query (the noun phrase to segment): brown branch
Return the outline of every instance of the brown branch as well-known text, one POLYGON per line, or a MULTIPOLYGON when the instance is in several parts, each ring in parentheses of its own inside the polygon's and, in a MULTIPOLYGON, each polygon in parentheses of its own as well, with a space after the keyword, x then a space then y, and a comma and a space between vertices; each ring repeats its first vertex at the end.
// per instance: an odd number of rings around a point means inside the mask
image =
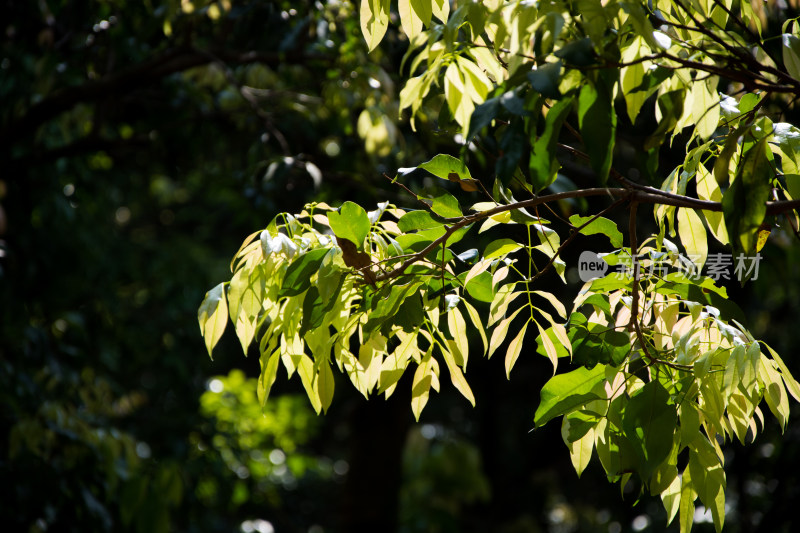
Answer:
POLYGON ((170 50, 159 56, 108 75, 99 80, 87 82, 79 86, 68 87, 58 90, 40 102, 33 105, 20 117, 11 121, 0 130, 0 145, 6 145, 25 137, 43 124, 80 103, 102 100, 109 97, 128 93, 161 80, 169 75, 207 64, 218 58, 229 64, 261 63, 272 66, 276 66, 284 62, 297 62, 315 60, 331 60, 328 56, 297 53, 243 52, 224 50, 201 51, 193 48, 178 48, 170 50))
MULTIPOLYGON (((599 196, 608 196, 620 198, 626 198, 632 202, 649 204, 666 205, 719 212, 722 211, 722 203, 707 201, 673 194, 650 187, 636 185, 636 187, 622 188, 594 188, 563 192, 498 206, 491 209, 462 217, 445 219, 445 233, 420 251, 410 256, 392 271, 376 276, 375 281, 385 281, 402 275, 407 268, 420 260, 437 247, 448 240, 454 232, 477 221, 483 220, 497 214, 571 198, 599 196)), ((800 200, 766 202, 767 215, 773 215, 800 208, 800 200)))

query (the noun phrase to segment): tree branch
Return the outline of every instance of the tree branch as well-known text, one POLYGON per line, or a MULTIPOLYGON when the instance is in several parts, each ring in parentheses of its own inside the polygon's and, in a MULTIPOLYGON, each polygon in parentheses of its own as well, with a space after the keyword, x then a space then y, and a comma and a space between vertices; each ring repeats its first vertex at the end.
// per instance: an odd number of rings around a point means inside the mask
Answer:
POLYGON ((216 50, 204 51, 191 48, 176 48, 168 51, 157 57, 108 75, 98 81, 91 81, 79 86, 68 87, 58 90, 40 102, 33 105, 20 117, 11 121, 0 130, 0 145, 6 145, 25 137, 43 124, 80 103, 102 100, 113 95, 125 94, 159 81, 169 75, 213 62, 215 58, 230 64, 262 63, 273 67, 285 62, 303 62, 313 60, 330 60, 329 56, 297 53, 249 52, 241 52, 226 50, 216 50))
MULTIPOLYGON (((462 217, 445 219, 445 233, 433 241, 421 251, 411 255, 396 268, 388 272, 376 276, 375 281, 384 281, 395 278, 403 274, 405 269, 417 262, 450 238, 455 231, 475 222, 489 218, 497 214, 571 198, 599 196, 608 196, 627 199, 635 204, 641 203, 648 204, 666 205, 718 212, 722 212, 722 204, 718 202, 708 201, 677 195, 646 186, 636 185, 636 188, 594 188, 563 192, 498 206, 497 207, 462 217)), ((773 215, 800 208, 800 200, 766 202, 767 215, 773 215)))

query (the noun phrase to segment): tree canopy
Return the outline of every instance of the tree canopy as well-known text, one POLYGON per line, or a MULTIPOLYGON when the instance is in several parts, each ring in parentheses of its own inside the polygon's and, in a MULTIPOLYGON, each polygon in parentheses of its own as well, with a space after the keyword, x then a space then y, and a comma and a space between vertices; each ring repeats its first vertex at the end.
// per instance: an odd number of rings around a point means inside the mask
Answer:
MULTIPOLYGON (((417 420, 446 372, 450 382, 473 406, 477 402, 465 374, 470 355, 503 353, 508 377, 519 358, 538 354, 550 360, 554 376, 543 385, 532 423, 538 428, 561 416, 561 432, 579 476, 595 452, 610 482, 635 483, 640 494, 660 495, 669 523, 678 516, 681 531, 691 530, 697 502, 709 509, 717 532, 723 528, 726 506, 725 441, 751 442, 766 424, 764 405, 784 429, 788 422, 790 397, 800 401, 800 387, 775 349, 753 337, 721 280, 757 278, 762 249, 775 227, 789 239, 798 235, 800 130, 791 122, 800 87, 800 41, 797 20, 779 12, 780 32, 767 28, 767 14, 749 3, 719 0, 688 2, 448 2, 444 0, 361 0, 360 26, 369 50, 379 49, 393 18, 399 18, 399 39, 408 43, 401 65, 406 78, 399 96, 399 110, 416 130, 432 128, 452 132, 462 144, 457 156, 446 154, 383 175, 411 195, 412 209, 385 202, 370 210, 348 201, 337 208, 319 200, 292 214, 284 213, 246 239, 231 263, 232 278, 209 291, 199 310, 199 321, 209 354, 231 321, 245 354, 253 344, 260 355, 259 400, 265 405, 280 368, 298 375, 316 412, 327 411, 333 401, 336 371, 344 372, 359 393, 392 395, 406 371, 411 375, 411 408, 417 420), (568 306, 552 291, 553 282, 569 280, 566 252, 589 236, 603 235, 602 247, 584 264, 608 276, 591 275, 568 306), (619 226, 607 216, 626 210, 628 222, 619 226), (493 171, 470 172, 473 163, 493 171)), ((383 117, 367 108, 358 119, 359 131, 375 152, 392 134, 383 117)))
MULTIPOLYGON (((4 526, 12 531, 427 532, 647 531, 663 529, 671 511, 653 491, 672 479, 671 463, 696 491, 698 462, 712 477, 694 503, 694 531, 712 531, 714 518, 705 502, 724 470, 725 531, 792 531, 798 492, 800 442, 790 376, 763 342, 753 386, 743 391, 733 383, 752 383, 753 337, 769 344, 797 377, 800 248, 794 211, 781 202, 794 200, 789 144, 798 121, 791 79, 797 2, 722 3, 686 3, 697 22, 677 5, 669 13, 638 2, 491 3, 425 2, 371 2, 352 1, 210 0, 3 2, 0 62, 0 471, 4 526), (731 216, 716 206, 738 181, 740 161, 768 132, 764 151, 773 185, 758 233, 761 261, 721 243, 715 235, 751 232, 757 210, 728 227, 731 216), (292 300, 304 355, 313 363, 312 404, 300 378, 288 379, 282 358, 265 402, 260 349, 275 312, 292 300), (218 301, 250 321, 255 291, 283 290, 292 264, 292 280, 309 286, 299 294, 264 301, 255 324, 229 323, 209 358, 196 313, 207 289, 225 281, 218 301), (360 321, 347 346, 353 366, 340 368, 331 347, 328 359, 335 399, 323 405, 318 376, 324 356, 304 338, 346 346, 335 324, 324 338, 317 329, 350 293, 349 320, 360 321), (654 464, 664 449, 638 426, 649 415, 656 428, 689 426, 684 391, 719 462, 698 442, 672 444, 667 460, 654 464), (687 145, 696 129, 692 86, 717 80, 707 96, 720 110, 718 124, 687 145), (602 369, 620 394, 603 428, 599 387, 569 389, 602 369), (701 279, 681 279, 698 267, 684 230, 697 227, 700 218, 708 248, 701 279), (250 284, 237 304, 231 276, 246 268, 266 272, 268 245, 276 275, 250 284), (450 353, 475 406, 454 386, 442 347, 450 353), (715 387, 727 409, 711 420, 704 399, 715 387), (729 182, 717 183, 715 163, 729 146, 729 182), (623 316, 638 291, 640 336, 623 316), (257 229, 250 249, 229 268, 240 242, 257 229), (639 290, 634 292, 630 253, 638 248, 639 290), (408 357, 403 373, 392 357, 405 339, 408 357), (741 426, 751 405, 758 434, 741 426), (651 394, 661 401, 650 415, 641 408, 651 394), (506 308, 491 305, 501 290, 509 290, 506 308), (712 342, 721 349, 691 370, 712 342), (245 359, 238 335, 253 330, 245 359), (583 295, 584 280, 607 272, 606 286, 595 279, 583 295), (635 198, 636 242, 628 225, 635 198)), ((755 197, 739 190, 728 199, 738 205, 755 197)), ((667 530, 680 530, 677 514, 667 530)))

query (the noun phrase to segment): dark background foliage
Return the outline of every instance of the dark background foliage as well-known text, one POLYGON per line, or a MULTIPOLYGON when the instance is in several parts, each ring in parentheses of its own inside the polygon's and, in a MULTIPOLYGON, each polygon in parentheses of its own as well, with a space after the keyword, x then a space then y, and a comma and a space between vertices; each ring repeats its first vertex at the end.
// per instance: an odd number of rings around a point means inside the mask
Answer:
MULTIPOLYGON (((227 333, 210 362, 197 327, 196 312, 205 290, 229 276, 228 262, 245 236, 264 226, 280 211, 298 211, 308 201, 357 201, 369 208, 386 199, 410 207, 414 201, 382 176, 443 151, 458 154, 453 131, 432 112, 413 135, 407 123, 397 121, 398 71, 405 43, 392 34, 379 50, 367 56, 358 25, 357 5, 350 2, 221 1, 204 3, 173 0, 80 2, 3 0, 0 45, 0 507, 5 531, 361 531, 633 531, 662 529, 665 516, 659 501, 646 496, 636 503, 637 487, 620 494, 593 463, 578 481, 555 423, 530 433, 539 388, 550 375, 550 364, 528 347, 507 382, 501 362, 475 359, 468 374, 478 402, 474 410, 445 382, 416 425, 409 407, 409 382, 402 382, 393 398, 364 400, 337 375, 337 397, 327 417, 315 417, 297 380, 280 379, 264 417, 255 398, 256 356, 244 358, 233 334, 227 333)), ((728 445, 729 531, 789 531, 798 491, 800 431, 795 418, 783 436, 771 420, 755 446, 728 445)), ((797 374, 798 250, 778 240, 766 248, 760 279, 744 289, 730 288, 750 318, 750 328, 777 348, 797 374)), ((492 184, 493 146, 487 141, 487 152, 472 155, 471 172, 492 184)), ((632 126, 621 124, 620 139, 638 136, 632 126)), ((413 174, 406 185, 421 189, 425 178, 413 174)), ((562 297, 569 302, 576 288, 566 287, 562 297)))

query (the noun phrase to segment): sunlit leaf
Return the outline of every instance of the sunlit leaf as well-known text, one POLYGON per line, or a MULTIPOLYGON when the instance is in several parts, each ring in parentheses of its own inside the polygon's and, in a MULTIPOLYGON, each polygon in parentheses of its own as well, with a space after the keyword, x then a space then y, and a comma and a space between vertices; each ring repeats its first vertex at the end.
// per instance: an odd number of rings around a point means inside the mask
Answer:
POLYGON ((535 425, 538 427, 543 425, 553 418, 568 413, 587 402, 600 398, 597 394, 592 392, 596 385, 604 381, 605 377, 605 365, 598 364, 591 370, 581 367, 568 373, 554 376, 545 384, 541 391, 541 400, 534 417, 535 425))
POLYGON ((507 378, 510 378, 510 372, 520 354, 522 347, 527 327, 530 321, 526 321, 516 336, 510 343, 507 350, 505 361, 505 365, 507 378))
POLYGON ((210 357, 212 357, 212 351, 224 332, 228 318, 227 300, 225 294, 225 283, 221 283, 206 293, 205 297, 198 311, 198 317, 201 333, 205 340, 205 344, 210 357))
POLYGON ((359 205, 348 201, 343 204, 338 211, 332 211, 327 214, 330 226, 336 236, 351 241, 359 250, 363 248, 364 241, 369 231, 371 225, 366 211, 359 205))

